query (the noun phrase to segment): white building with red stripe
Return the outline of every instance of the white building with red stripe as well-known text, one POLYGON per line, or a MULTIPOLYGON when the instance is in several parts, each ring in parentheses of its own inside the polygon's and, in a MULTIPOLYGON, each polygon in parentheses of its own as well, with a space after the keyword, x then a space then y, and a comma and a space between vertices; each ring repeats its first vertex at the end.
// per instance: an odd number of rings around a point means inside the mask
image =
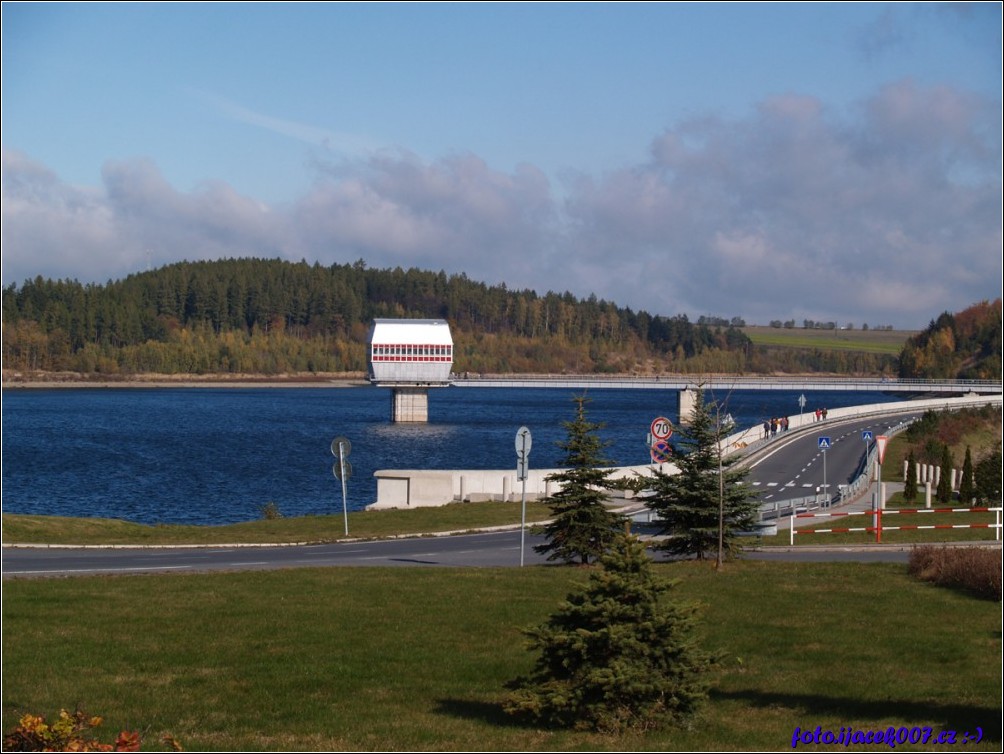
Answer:
POLYGON ((375 385, 392 388, 392 422, 428 422, 428 388, 449 386, 453 363, 453 340, 448 323, 443 320, 421 319, 375 319, 370 332, 368 357, 370 381, 375 385))

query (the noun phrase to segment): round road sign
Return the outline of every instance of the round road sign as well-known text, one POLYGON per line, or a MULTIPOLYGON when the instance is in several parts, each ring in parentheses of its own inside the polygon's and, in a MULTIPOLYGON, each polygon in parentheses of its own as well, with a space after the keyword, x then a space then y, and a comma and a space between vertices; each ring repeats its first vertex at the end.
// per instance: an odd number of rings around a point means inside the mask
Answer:
POLYGON ((652 421, 650 430, 653 437, 657 440, 667 440, 673 434, 673 425, 666 417, 659 417, 652 421))
POLYGON ((352 472, 351 464, 347 461, 344 460, 340 463, 336 462, 333 466, 332 469, 333 474, 336 479, 342 479, 341 468, 344 464, 344 480, 346 481, 351 478, 352 472))
POLYGON ((330 447, 332 455, 339 458, 340 445, 342 456, 347 458, 350 454, 351 450, 351 443, 346 437, 339 436, 333 440, 330 447))
POLYGON ((672 448, 666 440, 657 440, 652 444, 650 451, 651 458, 653 463, 666 463, 670 461, 672 457, 672 448))

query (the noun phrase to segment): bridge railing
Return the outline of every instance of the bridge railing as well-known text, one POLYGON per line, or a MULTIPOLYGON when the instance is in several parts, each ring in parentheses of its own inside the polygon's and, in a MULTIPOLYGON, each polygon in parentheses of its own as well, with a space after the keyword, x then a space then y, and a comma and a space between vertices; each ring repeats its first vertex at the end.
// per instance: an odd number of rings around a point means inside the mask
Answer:
POLYGON ((969 392, 992 393, 1002 392, 1004 388, 1000 380, 975 380, 817 376, 752 376, 671 374, 648 376, 620 376, 589 374, 580 375, 566 374, 503 374, 462 372, 451 375, 451 383, 458 386, 539 386, 642 387, 672 389, 695 388, 701 386, 708 390, 721 389, 739 390, 746 389, 799 389, 806 388, 848 390, 866 390, 896 392, 969 392))

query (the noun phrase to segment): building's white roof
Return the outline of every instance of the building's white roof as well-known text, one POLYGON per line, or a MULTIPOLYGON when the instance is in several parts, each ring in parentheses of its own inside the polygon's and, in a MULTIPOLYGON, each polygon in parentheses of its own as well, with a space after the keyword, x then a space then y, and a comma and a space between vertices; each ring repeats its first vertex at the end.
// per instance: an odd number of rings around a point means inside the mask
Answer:
POLYGON ((420 319, 375 319, 370 335, 370 342, 382 344, 401 344, 452 345, 453 343, 448 323, 444 320, 420 319))

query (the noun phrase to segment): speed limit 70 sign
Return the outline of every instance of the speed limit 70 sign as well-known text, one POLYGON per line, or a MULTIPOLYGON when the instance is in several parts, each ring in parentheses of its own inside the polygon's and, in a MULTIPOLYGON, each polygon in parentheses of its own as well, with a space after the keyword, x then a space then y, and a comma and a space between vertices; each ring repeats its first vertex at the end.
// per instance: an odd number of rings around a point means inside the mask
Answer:
POLYGON ((666 440, 673 434, 673 425, 666 417, 657 417, 652 423, 650 429, 651 434, 654 440, 666 440))

